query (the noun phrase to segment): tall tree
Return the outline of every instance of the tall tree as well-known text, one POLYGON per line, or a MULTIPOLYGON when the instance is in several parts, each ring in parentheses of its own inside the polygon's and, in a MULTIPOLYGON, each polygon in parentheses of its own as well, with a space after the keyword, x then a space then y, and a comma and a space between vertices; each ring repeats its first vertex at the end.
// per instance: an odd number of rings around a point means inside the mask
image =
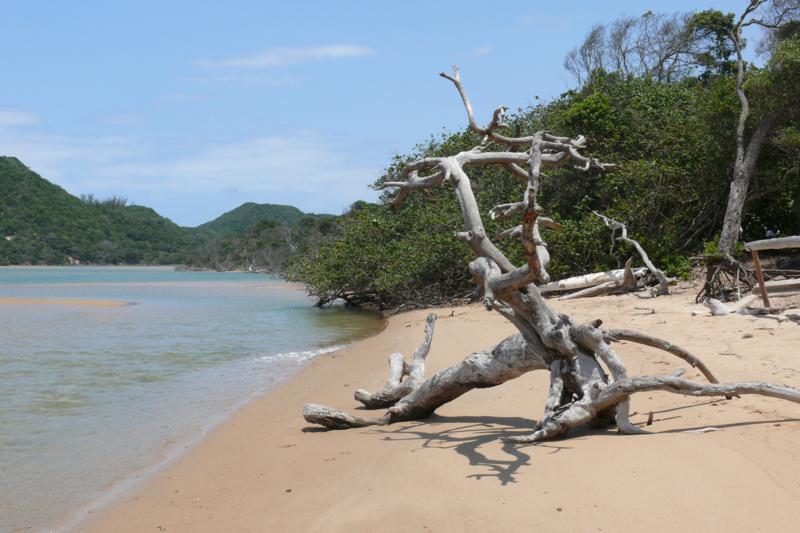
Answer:
MULTIPOLYGON (((751 103, 746 90, 746 62, 742 53, 746 44, 741 31, 748 26, 756 25, 772 30, 772 37, 780 36, 786 28, 794 26, 800 12, 800 0, 751 0, 738 17, 714 10, 704 11, 693 16, 692 25, 697 33, 716 36, 725 35, 733 45, 736 55, 736 91, 740 104, 740 111, 736 128, 736 152, 733 169, 733 173, 724 220, 716 252, 729 261, 733 261, 732 254, 739 239, 745 202, 761 151, 770 133, 785 112, 786 105, 790 103, 780 91, 769 90, 783 87, 781 81, 787 74, 787 65, 782 60, 790 59, 776 52, 762 73, 761 88, 767 90, 759 113, 748 139, 746 133, 751 110, 751 103)), ((773 45, 778 52, 782 43, 778 42, 773 45)))

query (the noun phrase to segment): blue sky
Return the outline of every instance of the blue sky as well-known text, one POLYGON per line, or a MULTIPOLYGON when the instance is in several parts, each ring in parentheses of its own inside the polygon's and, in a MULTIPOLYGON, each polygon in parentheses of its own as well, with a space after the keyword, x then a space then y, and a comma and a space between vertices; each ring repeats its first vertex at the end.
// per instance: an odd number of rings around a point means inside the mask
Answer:
POLYGON ((3 30, 0 34, 0 155, 15 155, 36 171, 76 195, 124 196, 134 203, 150 206, 182 225, 198 225, 246 201, 293 204, 306 211, 340 213, 355 200, 376 198, 368 188, 395 153, 405 152, 434 133, 459 129, 467 123, 455 90, 436 74, 457 63, 480 120, 485 120, 496 106, 523 107, 539 98, 549 100, 574 84, 561 65, 565 54, 580 41, 593 24, 650 10, 675 12, 711 8, 739 12, 745 0, 707 3, 683 1, 506 1, 497 4, 467 1, 329 2, 162 0, 61 2, 33 0, 3 2, 3 30))

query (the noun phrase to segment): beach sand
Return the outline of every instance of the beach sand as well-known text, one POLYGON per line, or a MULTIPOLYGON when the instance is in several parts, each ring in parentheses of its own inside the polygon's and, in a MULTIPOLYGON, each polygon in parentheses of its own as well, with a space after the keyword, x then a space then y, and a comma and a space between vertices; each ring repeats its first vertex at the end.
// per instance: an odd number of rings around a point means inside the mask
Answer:
MULTIPOLYGON (((95 512, 78 530, 98 532, 386 532, 541 531, 554 532, 797 531, 800 526, 800 405, 769 398, 700 399, 660 393, 641 393, 632 399, 633 422, 643 423, 652 410, 654 435, 624 436, 614 429, 573 431, 568 438, 535 446, 502 444, 500 436, 527 434, 542 412, 549 382, 546 372, 534 372, 498 387, 473 391, 443 407, 428 420, 360 430, 322 431, 311 427, 300 417, 303 403, 318 403, 354 410, 353 390, 381 388, 386 376, 389 352, 412 353, 421 340, 426 310, 391 317, 385 331, 342 351, 319 358, 294 379, 241 409, 204 441, 141 486, 126 493, 112 506, 95 512), (712 426, 720 431, 695 432, 712 426)), ((692 316, 694 289, 684 289, 680 294, 653 300, 631 295, 551 303, 580 322, 602 317, 606 327, 626 327, 671 340, 702 358, 721 381, 762 380, 800 386, 800 324, 744 316, 692 316)), ((428 363, 429 375, 516 332, 503 318, 478 306, 434 310, 440 317, 428 363)), ((671 355, 629 342, 614 345, 632 374, 665 374, 687 365, 671 355)), ((686 377, 703 379, 691 369, 686 377)))
POLYGON ((66 305, 79 306, 102 307, 123 307, 131 304, 125 301, 109 300, 68 299, 60 298, 27 298, 5 297, 0 297, 0 305, 66 305))

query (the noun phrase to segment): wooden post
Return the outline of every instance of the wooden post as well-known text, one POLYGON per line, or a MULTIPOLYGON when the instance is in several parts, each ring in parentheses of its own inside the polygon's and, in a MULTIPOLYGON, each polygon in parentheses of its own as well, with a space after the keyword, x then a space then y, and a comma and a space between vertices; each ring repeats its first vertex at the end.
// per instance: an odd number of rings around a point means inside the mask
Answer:
POLYGON ((760 289, 762 293, 762 300, 765 308, 770 308, 771 306, 768 296, 767 291, 765 284, 763 273, 760 262, 758 250, 753 249, 751 253, 752 253, 753 262, 757 279, 760 289))

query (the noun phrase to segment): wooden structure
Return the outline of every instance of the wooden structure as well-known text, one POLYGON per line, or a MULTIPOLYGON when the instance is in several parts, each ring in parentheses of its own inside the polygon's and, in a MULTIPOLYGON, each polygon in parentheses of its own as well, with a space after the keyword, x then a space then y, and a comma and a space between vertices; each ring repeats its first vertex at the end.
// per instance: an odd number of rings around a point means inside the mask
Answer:
POLYGON ((764 250, 772 250, 796 248, 800 248, 800 236, 790 236, 786 237, 760 240, 750 242, 745 244, 745 250, 752 253, 753 262, 758 284, 761 292, 764 307, 769 308, 771 307, 766 286, 758 252, 764 250))

